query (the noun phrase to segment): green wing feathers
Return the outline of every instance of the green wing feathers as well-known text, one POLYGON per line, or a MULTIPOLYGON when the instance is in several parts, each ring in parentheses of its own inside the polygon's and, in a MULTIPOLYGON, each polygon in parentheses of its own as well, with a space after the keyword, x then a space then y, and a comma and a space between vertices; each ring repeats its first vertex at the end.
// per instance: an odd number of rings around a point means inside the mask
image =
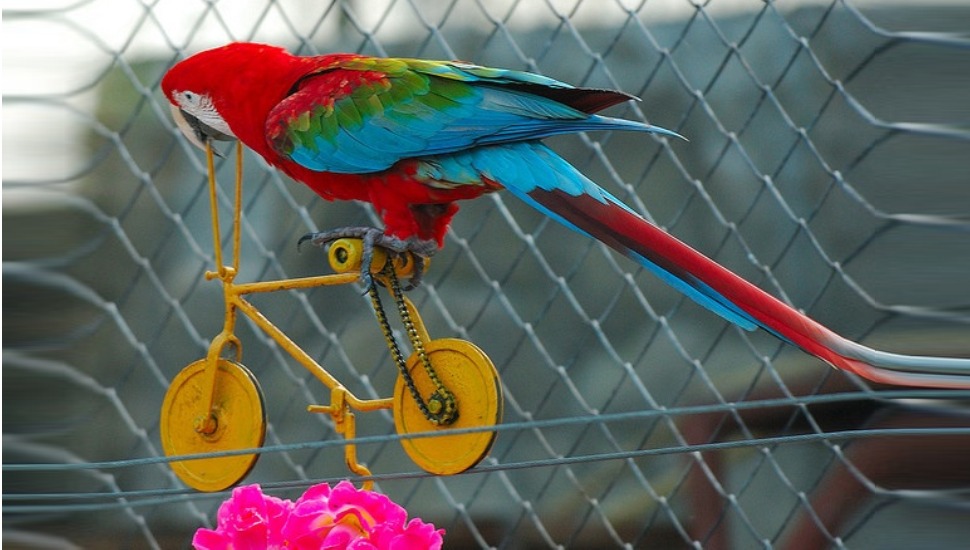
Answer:
POLYGON ((479 146, 540 139, 554 134, 601 129, 654 130, 648 125, 593 115, 589 113, 631 98, 619 92, 576 88, 540 75, 455 62, 346 56, 302 76, 292 93, 274 108, 267 119, 267 135, 276 151, 308 169, 344 173, 367 173, 385 170, 401 159, 452 153, 479 146))

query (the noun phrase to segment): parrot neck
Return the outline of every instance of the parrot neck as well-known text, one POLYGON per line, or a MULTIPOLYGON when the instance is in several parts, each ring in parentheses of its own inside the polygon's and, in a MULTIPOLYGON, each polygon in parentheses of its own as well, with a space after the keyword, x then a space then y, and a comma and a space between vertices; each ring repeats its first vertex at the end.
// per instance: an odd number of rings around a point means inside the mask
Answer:
POLYGON ((248 51, 244 59, 227 59, 226 67, 232 67, 223 75, 221 89, 213 95, 213 104, 238 139, 272 163, 276 156, 267 140, 265 124, 270 111, 289 94, 294 86, 306 73, 314 68, 313 58, 293 56, 284 50, 272 47, 268 47, 257 55, 248 51))

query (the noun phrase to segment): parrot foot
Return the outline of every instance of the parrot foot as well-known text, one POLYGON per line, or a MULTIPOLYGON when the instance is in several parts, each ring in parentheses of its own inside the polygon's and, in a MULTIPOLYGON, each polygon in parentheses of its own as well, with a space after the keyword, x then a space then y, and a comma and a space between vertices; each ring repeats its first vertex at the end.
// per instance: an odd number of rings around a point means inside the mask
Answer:
MULTIPOLYGON (((373 259, 374 247, 379 247, 385 250, 391 256, 400 256, 410 253, 415 262, 413 275, 404 290, 411 290, 420 285, 425 267, 425 260, 433 255, 438 249, 437 243, 433 240, 425 240, 414 237, 403 239, 385 234, 382 230, 371 227, 345 227, 325 231, 305 234, 298 240, 298 248, 308 241, 315 246, 323 247, 332 242, 342 238, 360 238, 363 244, 363 252, 361 262, 362 266, 370 266, 373 259)), ((370 289, 375 282, 369 269, 362 269, 360 279, 365 288, 370 289)))

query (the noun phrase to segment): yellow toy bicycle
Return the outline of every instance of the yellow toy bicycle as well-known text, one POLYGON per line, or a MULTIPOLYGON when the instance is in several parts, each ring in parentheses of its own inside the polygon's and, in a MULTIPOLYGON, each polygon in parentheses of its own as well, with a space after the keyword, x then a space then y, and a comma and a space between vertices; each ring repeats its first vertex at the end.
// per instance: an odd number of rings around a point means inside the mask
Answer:
POLYGON ((162 446, 167 457, 253 449, 253 453, 175 460, 170 465, 182 481, 199 491, 219 491, 238 483, 253 468, 265 436, 266 418, 262 393, 254 375, 242 364, 242 344, 233 331, 239 312, 246 316, 330 390, 330 404, 307 406, 308 412, 330 414, 337 432, 347 439, 344 462, 353 473, 367 477, 372 472, 357 460, 355 412, 391 409, 398 435, 432 432, 433 436, 401 439, 404 450, 419 467, 432 474, 453 475, 475 466, 488 453, 496 434, 488 429, 501 421, 503 397, 498 374, 489 358, 473 343, 455 338, 431 339, 414 304, 403 293, 400 280, 412 277, 416 261, 411 255, 392 257, 377 248, 370 266, 362 266, 363 247, 359 239, 341 239, 331 244, 327 258, 334 274, 260 282, 239 283, 234 280, 239 270, 243 156, 241 144, 236 149, 236 170, 232 238, 232 264, 224 265, 222 257, 213 152, 207 145, 206 151, 216 270, 204 273, 207 280, 220 280, 224 292, 225 312, 223 329, 211 342, 205 357, 186 366, 172 381, 162 404, 160 424, 162 446), (359 399, 247 300, 249 294, 353 283, 360 279, 361 269, 369 269, 375 280, 390 291, 413 352, 406 359, 391 331, 376 284, 368 289, 379 325, 399 373, 391 398, 359 399))

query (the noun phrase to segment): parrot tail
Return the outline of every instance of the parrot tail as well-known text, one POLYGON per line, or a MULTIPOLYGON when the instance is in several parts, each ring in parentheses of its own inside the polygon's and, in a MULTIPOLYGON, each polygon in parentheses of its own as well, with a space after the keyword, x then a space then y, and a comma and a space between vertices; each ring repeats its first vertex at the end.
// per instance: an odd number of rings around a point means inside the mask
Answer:
MULTIPOLYGON (((483 157, 476 163, 480 168, 489 163, 487 156, 518 156, 513 165, 530 167, 500 180, 505 188, 540 211, 570 228, 600 241, 637 262, 664 281, 696 302, 748 331, 759 327, 840 369, 848 371, 878 383, 925 387, 970 389, 970 359, 908 356, 877 351, 845 339, 687 245, 648 221, 591 181, 560 157, 540 143, 531 142, 496 148, 483 148, 477 154, 483 157)), ((514 159, 500 158, 498 165, 507 166, 514 159)))

